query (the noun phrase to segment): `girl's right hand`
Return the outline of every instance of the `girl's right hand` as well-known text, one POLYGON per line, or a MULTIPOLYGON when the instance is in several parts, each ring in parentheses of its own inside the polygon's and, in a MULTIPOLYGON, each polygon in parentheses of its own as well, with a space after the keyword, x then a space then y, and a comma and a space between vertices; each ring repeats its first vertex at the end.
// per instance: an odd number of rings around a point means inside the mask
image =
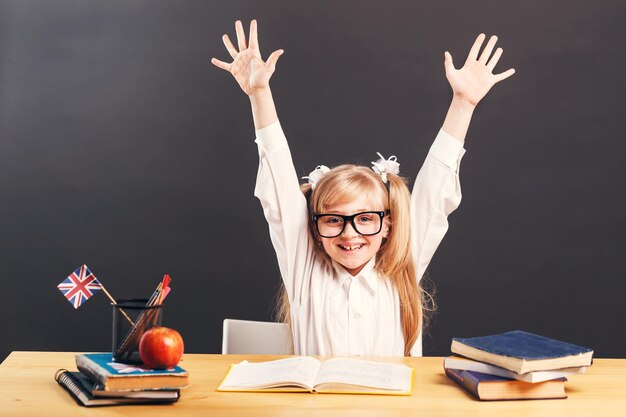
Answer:
POLYGON ((274 72, 276 63, 278 59, 284 52, 282 49, 274 51, 264 63, 261 57, 257 35, 257 24, 256 20, 252 20, 250 26, 250 34, 249 43, 247 46, 244 30, 241 21, 237 20, 235 24, 236 31, 239 50, 235 49, 227 34, 223 35, 222 39, 227 50, 233 59, 232 63, 227 63, 212 57, 211 61, 214 65, 231 73, 242 89, 249 96, 253 96, 258 92, 269 88, 269 80, 274 72))

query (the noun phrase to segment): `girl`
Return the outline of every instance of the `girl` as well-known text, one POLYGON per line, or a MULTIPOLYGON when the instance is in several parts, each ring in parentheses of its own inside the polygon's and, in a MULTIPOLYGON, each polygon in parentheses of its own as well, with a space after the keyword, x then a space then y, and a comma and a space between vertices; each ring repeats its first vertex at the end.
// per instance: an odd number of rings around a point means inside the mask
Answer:
POLYGON ((445 73, 453 91, 453 99, 443 124, 416 179, 412 195, 403 179, 397 175, 399 166, 394 157, 379 159, 372 168, 344 164, 331 170, 321 166, 311 173, 301 192, 287 142, 279 123, 269 84, 278 59, 285 51, 275 50, 264 63, 261 57, 257 35, 257 22, 252 20, 247 43, 241 21, 235 23, 238 49, 225 34, 222 41, 234 62, 228 63, 212 58, 214 65, 231 73, 251 102, 260 159, 255 195, 260 199, 270 230, 288 300, 288 319, 291 325, 295 355, 421 356, 422 305, 425 295, 418 283, 448 227, 447 216, 458 207, 461 197, 458 174, 460 161, 464 153, 463 144, 474 108, 494 84, 512 75, 514 69, 493 75, 493 69, 503 53, 500 47, 492 54, 497 38, 493 35, 479 54, 486 35, 479 34, 461 70, 455 69, 451 55, 445 51, 445 73))

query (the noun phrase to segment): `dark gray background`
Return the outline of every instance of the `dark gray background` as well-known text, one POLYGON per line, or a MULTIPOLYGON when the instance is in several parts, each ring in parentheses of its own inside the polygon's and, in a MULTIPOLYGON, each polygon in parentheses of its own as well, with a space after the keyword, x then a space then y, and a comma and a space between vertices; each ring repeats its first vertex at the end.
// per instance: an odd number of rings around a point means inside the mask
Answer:
POLYGON ((273 299, 280 277, 260 207, 253 194, 258 158, 248 100, 228 74, 210 65, 210 57, 229 58, 220 40, 222 33, 234 34, 234 19, 258 18, 263 56, 284 47, 272 85, 281 121, 291 144, 298 173, 305 176, 316 164, 369 163, 377 152, 399 155, 402 173, 413 180, 445 115, 451 95, 443 70, 443 51, 449 49, 459 67, 478 32, 497 33, 505 51, 497 70, 515 67, 518 73, 493 89, 477 110, 467 138, 467 152, 462 167, 463 203, 450 218, 451 228, 429 268, 439 307, 424 348, 426 355, 446 355, 452 336, 484 335, 519 328, 593 347, 598 357, 626 357, 624 174, 625 3, 621 1, 527 1, 523 2, 409 1, 143 1, 22 0, 0 2, 0 262, 1 286, 0 358, 15 350, 110 350, 111 306, 100 292, 76 312, 55 287, 77 267, 85 262, 116 298, 148 296, 165 272, 173 276, 173 291, 166 304, 165 324, 182 332, 188 352, 220 352, 223 318, 271 320, 273 299))

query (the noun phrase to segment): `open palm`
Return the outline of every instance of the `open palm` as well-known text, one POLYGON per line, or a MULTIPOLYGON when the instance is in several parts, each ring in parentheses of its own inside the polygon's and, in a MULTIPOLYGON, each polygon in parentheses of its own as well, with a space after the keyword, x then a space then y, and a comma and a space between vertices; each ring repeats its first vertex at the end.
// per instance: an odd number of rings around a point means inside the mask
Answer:
POLYGON ((281 50, 274 51, 268 58, 266 62, 262 60, 258 41, 256 20, 252 20, 250 26, 249 42, 247 45, 242 23, 238 20, 235 24, 238 44, 238 51, 234 46, 227 35, 223 35, 223 41, 226 48, 230 55, 233 59, 233 63, 227 63, 214 58, 211 61, 214 65, 231 73, 242 89, 247 95, 251 96, 261 89, 267 88, 271 77, 275 70, 275 66, 279 57, 285 51, 281 50))
POLYGON ((480 34, 473 45, 462 68, 457 70, 454 66, 452 58, 449 52, 445 52, 445 60, 444 64, 447 78, 456 96, 466 101, 475 107, 495 84, 513 75, 516 71, 512 68, 502 73, 494 74, 493 71, 503 52, 502 48, 498 48, 490 59, 490 57, 497 40, 496 36, 492 35, 479 58, 478 53, 485 38, 485 34, 480 34))

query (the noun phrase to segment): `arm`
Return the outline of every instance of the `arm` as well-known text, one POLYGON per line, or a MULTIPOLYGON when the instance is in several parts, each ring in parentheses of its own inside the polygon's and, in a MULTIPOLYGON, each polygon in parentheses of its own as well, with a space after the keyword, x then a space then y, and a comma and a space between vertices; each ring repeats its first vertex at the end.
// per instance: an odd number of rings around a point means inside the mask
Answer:
POLYGON ((275 70, 277 60, 285 51, 281 49, 274 51, 265 62, 261 59, 257 31, 257 22, 253 19, 250 25, 250 32, 249 45, 247 45, 242 23, 238 20, 235 25, 237 36, 239 51, 235 48, 227 35, 223 35, 222 39, 227 50, 233 59, 232 63, 227 63, 212 57, 211 61, 214 65, 231 73, 251 102, 252 112, 256 131, 264 128, 276 122, 278 118, 269 84, 270 79, 275 70))
POLYGON ((515 70, 511 69, 499 74, 492 73, 503 52, 503 48, 497 48, 493 56, 489 59, 497 40, 496 36, 491 37, 479 58, 478 53, 485 38, 485 34, 480 34, 477 38, 469 53, 464 66, 458 70, 454 67, 452 56, 446 50, 444 65, 447 78, 453 90, 453 99, 441 129, 464 143, 474 109, 481 100, 495 84, 513 75, 515 70))
POLYGON ((411 202, 413 245, 413 252, 417 278, 421 278, 448 228, 447 216, 459 206, 461 199, 461 192, 459 178, 459 168, 461 159, 464 153, 463 144, 475 108, 480 101, 496 83, 513 75, 515 70, 511 69, 499 74, 491 73, 504 51, 499 47, 489 59, 498 38, 492 36, 479 58, 478 53, 485 38, 485 34, 480 34, 471 49, 463 68, 458 70, 454 68, 451 55, 446 51, 444 64, 447 77, 453 91, 452 101, 441 130, 437 136, 417 177, 412 194, 411 202))
POLYGON ((250 26, 249 46, 247 45, 243 27, 239 20, 235 24, 239 50, 235 49, 227 34, 222 37, 225 46, 234 61, 230 64, 213 58, 212 63, 216 66, 229 72, 235 79, 250 101, 256 132, 260 162, 254 194, 260 200, 270 231, 270 237, 277 255, 279 266, 292 306, 298 305, 302 289, 306 287, 305 279, 313 261, 314 248, 308 230, 308 216, 307 203, 300 189, 287 141, 280 125, 269 85, 270 78, 274 72, 276 63, 283 50, 274 51, 264 63, 261 58, 257 33, 257 22, 253 20, 250 26))

